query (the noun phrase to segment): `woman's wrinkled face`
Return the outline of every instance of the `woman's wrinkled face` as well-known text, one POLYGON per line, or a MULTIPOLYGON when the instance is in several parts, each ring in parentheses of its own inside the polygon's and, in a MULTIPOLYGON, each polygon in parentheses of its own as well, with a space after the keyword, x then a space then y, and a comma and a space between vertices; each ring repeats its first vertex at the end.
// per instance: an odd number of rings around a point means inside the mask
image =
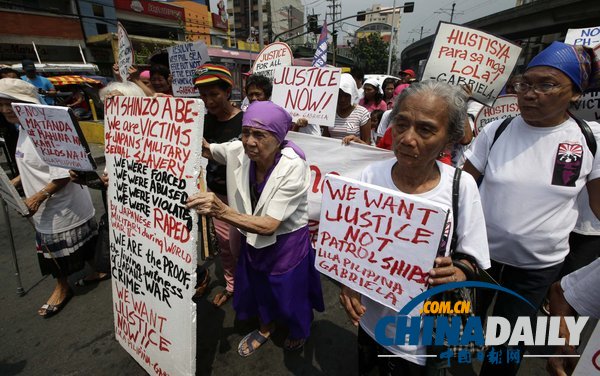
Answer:
POLYGON ((367 84, 366 83, 363 87, 365 100, 366 99, 370 100, 374 99, 376 94, 377 90, 374 86, 367 84))
POLYGON ((171 84, 169 78, 166 78, 160 74, 156 73, 151 76, 150 83, 155 92, 159 93, 163 93, 165 94, 170 92, 171 90, 171 84))
POLYGON ((449 144, 449 136, 448 132, 449 120, 447 113, 447 105, 442 99, 435 95, 415 94, 404 99, 400 105, 399 112, 392 122, 393 151, 400 166, 412 168, 422 168, 435 161, 440 153, 449 144))
POLYGON ((232 89, 224 90, 217 85, 200 86, 199 89, 200 97, 205 104, 207 112, 215 116, 221 113, 225 109, 229 102, 229 98, 231 90, 232 89))
POLYGON ((258 87, 255 85, 251 84, 248 88, 246 92, 246 93, 249 103, 253 103, 255 101, 264 101, 268 100, 268 99, 265 94, 263 89, 258 87))
POLYGON ((337 104, 337 111, 345 110, 352 106, 352 96, 349 94, 340 89, 339 92, 337 104))
POLYGON ((4 98, 0 98, 0 112, 5 118, 9 123, 15 124, 19 123, 19 120, 14 111, 11 105, 11 104, 15 102, 15 101, 8 99, 4 98))
POLYGON ((567 119, 567 111, 571 102, 576 100, 581 96, 576 91, 570 79, 563 73, 557 69, 544 66, 529 68, 517 82, 533 85, 551 84, 555 87, 550 91, 546 93, 538 93, 532 88, 525 92, 517 92, 518 103, 522 117, 529 125, 541 127, 547 127, 559 125, 567 119))
POLYGON ((242 128, 241 139, 246 155, 254 162, 262 163, 272 161, 274 156, 279 150, 279 146, 280 144, 276 137, 270 132, 265 130, 244 126, 242 128))

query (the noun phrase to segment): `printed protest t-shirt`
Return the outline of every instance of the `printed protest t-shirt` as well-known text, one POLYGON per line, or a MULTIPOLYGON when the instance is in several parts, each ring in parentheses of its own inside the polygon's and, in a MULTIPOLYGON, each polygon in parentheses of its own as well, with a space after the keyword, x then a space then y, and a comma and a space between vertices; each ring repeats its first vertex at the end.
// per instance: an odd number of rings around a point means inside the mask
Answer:
MULTIPOLYGON (((478 190, 475 181, 469 174, 463 173, 461 177, 459 189, 459 207, 457 233, 458 239, 456 252, 464 253, 473 256, 477 261, 480 268, 486 269, 491 266, 488 249, 485 223, 478 190)), ((452 207, 452 187, 455 168, 437 161, 436 164, 440 171, 440 183, 430 191, 414 196, 431 200, 437 203, 452 207)), ((361 181, 398 191, 392 179, 392 168, 396 162, 396 158, 376 163, 369 166, 362 172, 361 181)), ((391 309, 363 296, 362 303, 367 309, 360 321, 360 325, 371 337, 375 339, 375 328, 379 319, 385 316, 393 316, 397 314, 391 309)), ((426 363, 426 358, 414 356, 426 354, 425 346, 405 345, 384 346, 389 351, 409 361, 422 365, 426 363)), ((395 325, 391 324, 386 327, 387 337, 395 338, 395 325)))
MULTIPOLYGON (((205 114, 204 137, 208 143, 223 143, 239 139, 242 128, 242 119, 244 113, 241 111, 232 118, 226 121, 219 121, 213 114, 205 114)), ((213 161, 209 160, 207 167, 207 177, 206 175, 207 184, 211 191, 224 195, 227 195, 226 178, 226 167, 213 161)))
MULTIPOLYGON (((525 269, 541 269, 560 264, 569 252, 568 237, 575 225, 578 216, 577 197, 588 181, 600 177, 600 158, 593 159, 582 132, 574 120, 570 119, 555 127, 531 127, 519 116, 514 118, 489 151, 495 134, 502 120, 495 121, 484 128, 465 155, 477 170, 486 172, 480 189, 487 227, 491 258, 496 261, 525 269)), ((596 137, 597 142, 600 146, 600 123, 588 122, 596 137)))

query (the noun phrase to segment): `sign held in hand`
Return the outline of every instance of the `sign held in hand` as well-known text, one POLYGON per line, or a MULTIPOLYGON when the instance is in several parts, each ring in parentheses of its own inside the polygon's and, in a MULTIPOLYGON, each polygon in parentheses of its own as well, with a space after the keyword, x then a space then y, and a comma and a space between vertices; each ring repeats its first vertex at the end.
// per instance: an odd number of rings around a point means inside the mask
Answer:
POLYGON ((172 77, 172 86, 174 96, 181 97, 199 97, 200 93, 196 89, 193 83, 193 77, 195 68, 209 61, 210 58, 206 44, 200 41, 188 43, 172 46, 167 48, 169 59, 169 66, 172 77))
POLYGON ((117 28, 118 50, 118 59, 117 63, 119 68, 119 73, 122 81, 127 81, 129 74, 129 67, 133 66, 134 62, 134 52, 132 44, 125 29, 122 24, 118 21, 117 28))

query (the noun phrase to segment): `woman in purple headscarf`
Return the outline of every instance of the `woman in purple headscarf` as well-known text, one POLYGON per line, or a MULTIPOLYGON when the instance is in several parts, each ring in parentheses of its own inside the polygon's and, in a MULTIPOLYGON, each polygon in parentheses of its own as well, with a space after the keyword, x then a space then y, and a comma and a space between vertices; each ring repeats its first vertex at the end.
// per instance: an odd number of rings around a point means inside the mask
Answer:
POLYGON ((320 311, 324 310, 319 274, 314 267, 314 252, 310 244, 308 224, 308 192, 310 181, 310 170, 303 153, 295 144, 284 140, 293 120, 284 109, 269 101, 257 102, 250 105, 244 115, 241 141, 236 141, 220 144, 209 144, 203 140, 203 155, 227 167, 227 190, 230 206, 225 205, 214 193, 199 193, 189 198, 188 207, 196 209, 199 214, 215 217, 238 228, 242 235, 242 243, 235 278, 234 306, 238 319, 243 320, 259 316, 260 327, 243 338, 238 347, 238 353, 245 357, 250 355, 267 340, 274 330, 276 319, 285 322, 290 330, 284 345, 285 350, 296 350, 302 348, 310 333, 310 325, 313 319, 313 309, 320 311))

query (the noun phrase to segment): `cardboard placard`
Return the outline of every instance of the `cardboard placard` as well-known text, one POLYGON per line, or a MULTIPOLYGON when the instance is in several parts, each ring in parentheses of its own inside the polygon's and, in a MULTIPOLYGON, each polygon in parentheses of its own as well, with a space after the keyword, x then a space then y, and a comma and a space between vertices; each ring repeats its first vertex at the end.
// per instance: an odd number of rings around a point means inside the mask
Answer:
MULTIPOLYGON (((414 297, 427 289, 426 280, 444 237, 451 232, 447 228, 449 208, 425 199, 343 177, 327 174, 324 185, 319 234, 316 247, 317 253, 316 266, 319 271, 358 292, 394 310, 398 311, 414 297)), ((412 313, 418 312, 419 306, 412 313)))
POLYGON ((29 214, 29 210, 21 198, 5 172, 1 167, 0 170, 0 195, 3 200, 8 204, 8 206, 14 209, 22 215, 25 216, 29 214))
POLYGON ((134 97, 117 96, 107 99, 105 110, 105 150, 109 180, 108 195, 115 335, 119 342, 148 373, 159 375, 194 375, 196 362, 196 306, 192 299, 195 291, 197 259, 198 219, 196 212, 184 208, 187 198, 198 191, 198 182, 203 174, 201 151, 205 110, 203 102, 198 99, 134 97))
POLYGON ((272 101, 286 109, 295 121, 301 118, 307 119, 309 123, 323 126, 334 127, 341 74, 341 68, 329 68, 307 67, 289 66, 291 67, 279 67, 275 69, 275 74, 273 78, 273 84, 272 101))
POLYGON ((477 115, 474 122, 475 125, 473 130, 474 136, 477 136, 486 125, 496 120, 503 119, 509 117, 517 117, 520 113, 517 100, 517 96, 513 94, 508 94, 499 96, 491 107, 483 106, 477 115))
POLYGON ((132 44, 125 29, 122 24, 118 21, 117 28, 118 52, 118 59, 117 63, 119 68, 119 73, 123 82, 127 81, 129 74, 129 67, 133 66, 134 62, 134 52, 132 44))
POLYGON ((172 86, 174 96, 181 97, 199 97, 200 93, 196 89, 193 83, 193 77, 195 68, 209 61, 210 58, 206 44, 200 41, 171 46, 167 48, 169 59, 169 66, 172 77, 172 86))
POLYGON ((470 84, 472 88, 474 99, 488 106, 492 105, 511 75, 521 51, 521 47, 503 39, 479 30, 444 22, 440 22, 435 40, 421 80, 433 80, 444 81, 454 85, 470 84))
POLYGON ((575 376, 587 376, 600 374, 600 324, 597 323, 593 332, 582 354, 572 375, 575 376))
POLYGON ((595 27, 591 27, 578 29, 568 29, 565 39, 564 43, 574 45, 581 45, 585 46, 592 47, 600 43, 600 26, 595 27))
POLYGON ((79 171, 95 171, 97 167, 79 124, 71 109, 66 107, 18 103, 12 103, 13 108, 22 126, 30 137, 41 159, 49 165, 79 171))
POLYGON ((257 57, 252 67, 252 74, 259 74, 273 79, 275 67, 291 66, 293 61, 293 54, 291 48, 286 43, 280 42, 275 42, 263 48, 257 57))
POLYGON ((591 121, 600 121, 600 90, 589 92, 581 96, 579 100, 573 104, 570 110, 575 115, 584 120, 591 121))

